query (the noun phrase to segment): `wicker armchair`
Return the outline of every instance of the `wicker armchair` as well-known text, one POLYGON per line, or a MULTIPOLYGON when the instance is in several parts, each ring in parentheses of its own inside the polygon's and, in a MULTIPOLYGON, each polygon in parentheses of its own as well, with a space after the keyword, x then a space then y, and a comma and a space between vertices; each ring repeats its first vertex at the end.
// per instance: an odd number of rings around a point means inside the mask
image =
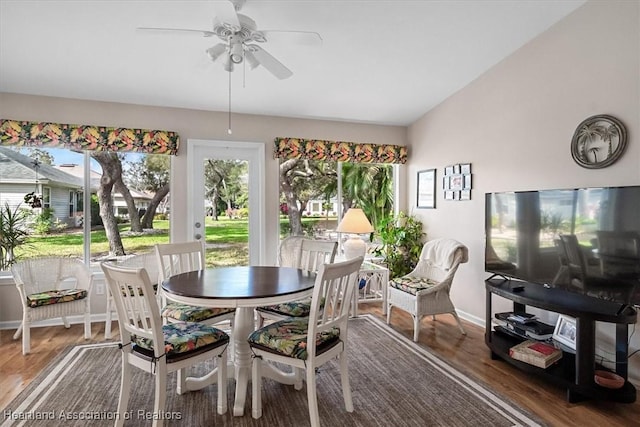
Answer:
POLYGON ((389 284, 387 323, 390 324, 391 311, 392 307, 397 307, 407 311, 414 319, 414 341, 418 341, 420 322, 423 316, 432 315, 435 321, 435 315, 448 313, 454 316, 462 334, 466 334, 462 326, 449 295, 454 276, 460 264, 468 262, 468 250, 466 246, 454 239, 436 239, 426 243, 423 247, 418 263, 413 271, 402 277, 391 280, 389 284))
POLYGON ((67 257, 48 257, 22 261, 14 264, 11 269, 23 308, 23 321, 14 335, 14 340, 22 336, 22 352, 27 355, 30 351, 30 328, 32 323, 37 321, 56 318, 62 318, 66 328, 71 327, 67 316, 80 315, 84 316, 84 339, 91 339, 90 304, 89 297, 93 283, 92 276, 88 268, 81 260, 67 257))

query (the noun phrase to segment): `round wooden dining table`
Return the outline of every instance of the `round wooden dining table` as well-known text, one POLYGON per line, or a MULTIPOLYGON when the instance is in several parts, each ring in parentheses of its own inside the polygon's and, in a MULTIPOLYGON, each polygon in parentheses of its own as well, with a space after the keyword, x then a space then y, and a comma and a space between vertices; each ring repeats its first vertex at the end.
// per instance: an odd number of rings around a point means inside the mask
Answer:
MULTIPOLYGON (((175 275, 163 281, 162 288, 165 297, 169 300, 195 306, 237 308, 232 331, 232 336, 235 346, 235 352, 233 361, 236 384, 234 407, 233 411, 235 416, 243 416, 252 359, 247 339, 254 330, 254 307, 276 304, 308 297, 312 295, 316 275, 296 268, 269 266, 240 266, 236 267, 212 268, 175 275)), ((198 390, 216 381, 212 371, 204 377, 187 379, 187 389, 198 390)), ((295 377, 286 375, 274 370, 265 375, 284 383, 293 384, 295 377)))

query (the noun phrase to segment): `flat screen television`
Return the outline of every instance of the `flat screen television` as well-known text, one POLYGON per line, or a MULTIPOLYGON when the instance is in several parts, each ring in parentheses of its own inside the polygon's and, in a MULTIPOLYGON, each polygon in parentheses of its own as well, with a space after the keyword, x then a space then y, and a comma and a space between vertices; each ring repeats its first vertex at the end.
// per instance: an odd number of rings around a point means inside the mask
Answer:
POLYGON ((640 305, 640 224, 640 186, 609 187, 500 192, 486 193, 485 198, 485 270, 496 275, 554 287, 558 287, 600 298, 632 305, 640 305), (580 264, 576 268, 575 258, 567 255, 569 250, 563 242, 570 240, 577 243, 580 264))

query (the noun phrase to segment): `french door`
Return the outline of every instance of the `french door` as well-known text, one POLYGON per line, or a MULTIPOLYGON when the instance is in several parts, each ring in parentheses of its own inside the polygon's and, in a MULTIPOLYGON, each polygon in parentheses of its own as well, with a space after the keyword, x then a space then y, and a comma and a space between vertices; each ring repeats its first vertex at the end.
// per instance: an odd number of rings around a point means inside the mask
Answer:
POLYGON ((263 143, 198 140, 191 139, 187 141, 188 147, 188 219, 191 229, 191 239, 205 241, 207 250, 207 264, 222 265, 260 265, 264 257, 265 195, 265 148, 263 143), (248 245, 248 258, 243 255, 234 256, 233 248, 243 248, 244 244, 248 245), (242 183, 240 187, 229 185, 233 183, 242 183), (248 239, 244 238, 245 229, 248 234, 248 239), (234 172, 229 172, 228 165, 232 167, 234 172), (216 259, 223 255, 227 259, 216 259))

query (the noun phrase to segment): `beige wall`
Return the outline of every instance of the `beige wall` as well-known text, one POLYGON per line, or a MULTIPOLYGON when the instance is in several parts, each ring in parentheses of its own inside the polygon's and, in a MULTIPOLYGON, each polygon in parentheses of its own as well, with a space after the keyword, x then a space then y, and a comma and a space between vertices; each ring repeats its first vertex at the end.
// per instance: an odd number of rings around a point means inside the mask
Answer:
MULTIPOLYGON (((194 110, 166 108, 21 95, 17 94, 0 93, 0 118, 24 120, 169 130, 178 132, 181 139, 181 147, 173 162, 171 189, 172 234, 176 241, 189 240, 190 226, 182 218, 187 218, 187 140, 192 139, 261 142, 265 144, 266 170, 266 247, 269 258, 264 263, 274 262, 278 239, 277 230, 279 206, 278 163, 273 157, 273 142, 275 137, 282 136, 388 144, 406 145, 406 127, 369 125, 332 121, 308 120, 273 117, 232 114, 233 135, 227 135, 227 114, 194 110)), ((14 285, 7 280, 0 280, 0 328, 13 326, 16 320, 21 318, 21 310, 14 285)), ((92 313, 100 315, 104 313, 104 295, 92 295, 92 313)))
MULTIPOLYGON (((455 305, 468 317, 483 323, 485 306, 483 250, 484 246, 484 193, 497 191, 640 184, 640 6, 636 1, 590 2, 500 63, 475 81, 429 112, 409 128, 410 160, 407 170, 408 195, 416 194, 416 171, 436 167, 438 179, 442 177, 444 166, 458 163, 471 163, 473 176, 472 200, 463 202, 445 201, 441 190, 437 191, 437 210, 414 210, 425 222, 429 238, 449 236, 464 242, 470 249, 470 262, 459 269, 452 293, 455 305), (596 114, 608 114, 618 117, 627 127, 629 139, 625 155, 612 166, 598 170, 584 169, 573 162, 570 151, 570 143, 574 130, 583 119, 596 114)), ((631 359, 634 379, 640 378, 640 357, 631 359)), ((633 336, 632 349, 640 348, 640 337, 633 336)), ((604 341, 609 342, 612 329, 606 325, 604 341)), ((410 195, 409 203, 415 204, 410 195)))

